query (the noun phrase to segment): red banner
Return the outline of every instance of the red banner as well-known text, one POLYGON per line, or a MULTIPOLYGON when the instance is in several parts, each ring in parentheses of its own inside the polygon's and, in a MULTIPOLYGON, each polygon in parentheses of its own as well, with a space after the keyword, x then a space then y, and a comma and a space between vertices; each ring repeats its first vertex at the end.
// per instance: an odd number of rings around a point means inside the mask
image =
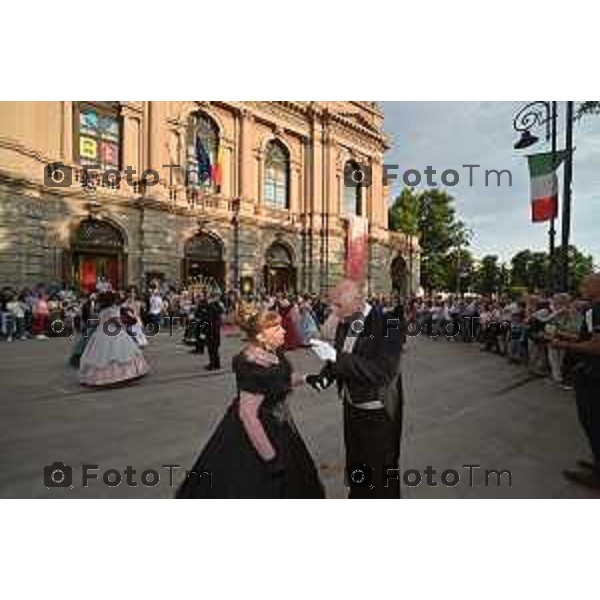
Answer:
POLYGON ((363 280, 367 272, 368 250, 368 220, 364 218, 356 216, 351 216, 348 218, 346 262, 345 266, 346 276, 354 280, 363 280))

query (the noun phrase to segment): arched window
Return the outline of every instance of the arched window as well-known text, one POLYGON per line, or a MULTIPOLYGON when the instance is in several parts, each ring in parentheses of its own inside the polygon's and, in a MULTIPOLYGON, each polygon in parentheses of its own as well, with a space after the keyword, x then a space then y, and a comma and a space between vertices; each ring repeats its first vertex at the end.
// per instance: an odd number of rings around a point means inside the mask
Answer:
POLYGON ((74 127, 75 131, 74 158, 76 163, 83 165, 98 165, 98 169, 105 171, 109 169, 121 170, 122 124, 119 102, 74 102, 74 127))
POLYGON ((284 209, 289 208, 289 155, 286 147, 275 139, 267 144, 265 162, 264 191, 264 199, 265 203, 284 209))
POLYGON ((184 251, 186 257, 199 261, 221 261, 223 253, 222 243, 217 238, 205 233, 200 233, 191 238, 186 242, 184 251))
POLYGON ((293 265, 293 258, 289 249, 281 243, 275 242, 267 249, 266 256, 266 262, 269 267, 289 267, 293 265))
POLYGON ((124 248, 124 242, 123 236, 120 231, 110 224, 104 221, 89 218, 82 221, 75 232, 71 243, 79 248, 86 247, 92 248, 101 246, 107 248, 124 248))
POLYGON ((352 178, 352 174, 360 173, 360 168, 358 164, 353 161, 347 161, 345 165, 344 172, 343 207, 342 206, 343 214, 361 216, 362 214, 362 192, 363 186, 356 182, 360 180, 352 178), (351 182, 351 186, 347 184, 351 182))
POLYGON ((191 116, 188 132, 187 155, 187 171, 184 183, 191 186, 200 187, 208 191, 219 191, 221 183, 221 164, 219 151, 220 147, 219 140, 219 129, 214 120, 204 113, 196 113, 191 116))

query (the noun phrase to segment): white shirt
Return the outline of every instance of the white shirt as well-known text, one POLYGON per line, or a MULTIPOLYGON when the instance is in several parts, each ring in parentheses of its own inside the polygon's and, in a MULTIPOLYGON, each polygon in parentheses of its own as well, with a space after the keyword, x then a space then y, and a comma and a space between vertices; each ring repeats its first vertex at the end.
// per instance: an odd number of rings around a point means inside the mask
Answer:
POLYGON ((152 295, 150 299, 150 313, 153 314, 160 314, 162 310, 163 304, 161 296, 157 295, 152 295))

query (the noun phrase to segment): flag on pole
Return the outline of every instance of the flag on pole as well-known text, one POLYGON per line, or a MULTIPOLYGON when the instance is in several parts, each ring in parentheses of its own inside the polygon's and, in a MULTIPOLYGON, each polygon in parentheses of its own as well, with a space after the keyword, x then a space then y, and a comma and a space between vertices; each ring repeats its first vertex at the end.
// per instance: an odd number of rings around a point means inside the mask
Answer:
POLYGON ((543 153, 527 156, 528 160, 530 176, 532 222, 542 222, 550 220, 558 216, 558 182, 556 171, 567 155, 567 151, 563 150, 562 151, 543 153))

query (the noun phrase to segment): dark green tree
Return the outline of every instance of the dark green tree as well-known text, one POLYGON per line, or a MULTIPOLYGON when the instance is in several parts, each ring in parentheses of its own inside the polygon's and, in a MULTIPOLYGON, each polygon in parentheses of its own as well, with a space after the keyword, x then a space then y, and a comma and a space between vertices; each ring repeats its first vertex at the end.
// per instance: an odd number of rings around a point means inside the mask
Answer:
POLYGON ((389 229, 393 231, 400 231, 412 235, 417 235, 419 230, 419 202, 418 195, 413 188, 405 187, 389 209, 389 229))
POLYGON ((528 290, 534 292, 541 292, 548 291, 550 287, 549 283, 549 278, 550 266, 548 253, 544 252, 532 252, 528 272, 528 290))
POLYGON ((589 115, 595 115, 600 114, 600 101, 584 101, 579 103, 577 107, 575 116, 575 120, 578 120, 584 116, 589 115))
POLYGON ((485 295, 490 295, 498 292, 501 280, 501 268, 498 262, 498 257, 493 255, 485 255, 482 259, 475 276, 475 290, 479 293, 485 295))
POLYGON ((514 255, 511 261, 511 287, 524 287, 529 289, 529 274, 532 258, 532 254, 530 250, 523 250, 514 255))
POLYGON ((507 293, 510 287, 510 268, 503 262, 500 267, 499 278, 499 293, 503 295, 507 293))
MULTIPOLYGON (((530 292, 542 292, 551 290, 549 254, 545 252, 532 252, 527 249, 516 254, 511 260, 511 288, 525 288, 530 292)), ((594 270, 593 256, 581 253, 575 246, 570 245, 568 249, 569 278, 568 291, 576 294, 583 279, 594 270)), ((563 251, 562 247, 557 247, 555 258, 555 267, 557 275, 561 267, 563 251)))
MULTIPOLYGON (((568 264, 569 268, 568 285, 568 292, 576 294, 579 290, 582 280, 594 271, 594 263, 592 255, 586 255, 581 252, 573 245, 568 245, 568 264)), ((561 246, 556 249, 556 261, 557 269, 561 268, 562 263, 563 247, 561 246)))
MULTIPOLYGON (((389 212, 389 226, 391 230, 400 231, 419 236, 421 251, 421 283, 427 291, 445 289, 451 278, 450 272, 452 261, 449 255, 451 250, 468 246, 471 235, 462 221, 457 218, 453 197, 446 192, 435 188, 417 192, 411 188, 405 188, 395 200, 389 212)), ((449 289, 455 289, 454 282, 449 289)))
POLYGON ((474 265, 475 260, 470 250, 466 248, 460 248, 456 247, 447 253, 446 280, 443 286, 445 290, 456 292, 460 289, 461 292, 465 292, 473 287, 474 265))

